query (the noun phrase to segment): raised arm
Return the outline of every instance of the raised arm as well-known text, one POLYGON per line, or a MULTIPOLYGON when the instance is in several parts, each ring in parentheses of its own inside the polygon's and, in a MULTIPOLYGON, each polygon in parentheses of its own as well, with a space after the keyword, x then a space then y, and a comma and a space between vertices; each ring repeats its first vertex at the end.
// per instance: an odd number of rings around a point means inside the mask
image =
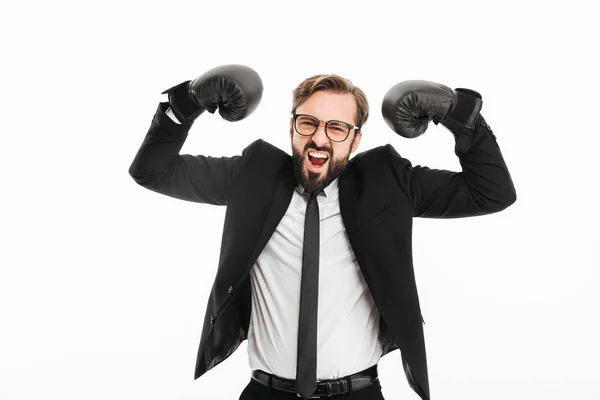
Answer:
POLYGON ((206 110, 213 114, 218 107, 221 116, 228 121, 238 121, 250 115, 260 102, 263 87, 259 76, 250 68, 238 65, 228 65, 212 69, 192 82, 186 81, 163 92, 169 94, 169 102, 160 103, 152 121, 150 128, 129 169, 129 173, 138 184, 153 191, 183 200, 220 205, 227 205, 227 190, 232 180, 253 152, 253 148, 260 145, 260 141, 256 141, 245 149, 241 156, 225 157, 214 157, 198 155, 179 154, 194 121, 206 110), (173 111, 175 119, 167 116, 167 110, 173 111))
POLYGON ((452 132, 456 141, 455 152, 459 159, 463 171, 459 172, 435 169, 421 166, 413 167, 409 161, 403 158, 388 144, 390 162, 397 180, 413 204, 414 217, 444 218, 455 218, 489 214, 503 210, 516 201, 516 192, 509 172, 493 132, 480 113, 482 102, 479 93, 466 89, 458 89, 454 91, 442 85, 426 81, 405 81, 395 86, 387 93, 382 106, 382 112, 387 123, 396 133, 408 138, 416 138, 426 130, 429 121, 440 122, 452 132))

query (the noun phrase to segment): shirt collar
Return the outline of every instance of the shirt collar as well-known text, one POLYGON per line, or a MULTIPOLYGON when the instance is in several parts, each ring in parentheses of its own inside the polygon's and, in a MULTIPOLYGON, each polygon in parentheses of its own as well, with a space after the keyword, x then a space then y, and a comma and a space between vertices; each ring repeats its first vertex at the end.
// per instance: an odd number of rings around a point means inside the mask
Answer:
MULTIPOLYGON (((334 199, 338 197, 339 191, 339 183, 338 181, 339 177, 334 180, 326 187, 323 190, 319 195, 323 194, 329 199, 334 199)), ((299 183, 296 187, 296 190, 301 194, 305 194, 304 189, 299 183)))

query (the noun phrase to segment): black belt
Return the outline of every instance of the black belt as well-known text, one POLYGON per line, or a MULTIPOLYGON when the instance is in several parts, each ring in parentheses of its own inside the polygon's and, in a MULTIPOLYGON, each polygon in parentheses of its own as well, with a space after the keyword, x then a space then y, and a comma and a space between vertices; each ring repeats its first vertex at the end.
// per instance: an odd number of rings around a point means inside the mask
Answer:
MULTIPOLYGON (((317 386, 315 391, 310 398, 330 397, 336 395, 344 394, 362 389, 370 385, 378 379, 377 364, 365 370, 342 378, 334 380, 325 380, 317 381, 317 386)), ((278 377, 260 370, 254 370, 252 373, 252 379, 268 387, 270 382, 273 388, 283 391, 292 393, 296 393, 295 388, 295 381, 278 377)))

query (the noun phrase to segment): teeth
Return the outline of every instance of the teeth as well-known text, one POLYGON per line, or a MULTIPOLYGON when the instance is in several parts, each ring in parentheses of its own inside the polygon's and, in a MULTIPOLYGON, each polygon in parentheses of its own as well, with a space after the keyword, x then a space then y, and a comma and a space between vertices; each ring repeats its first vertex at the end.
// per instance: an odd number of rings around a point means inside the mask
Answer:
POLYGON ((319 158, 323 158, 327 159, 328 157, 327 155, 319 153, 311 152, 307 153, 312 157, 319 158))

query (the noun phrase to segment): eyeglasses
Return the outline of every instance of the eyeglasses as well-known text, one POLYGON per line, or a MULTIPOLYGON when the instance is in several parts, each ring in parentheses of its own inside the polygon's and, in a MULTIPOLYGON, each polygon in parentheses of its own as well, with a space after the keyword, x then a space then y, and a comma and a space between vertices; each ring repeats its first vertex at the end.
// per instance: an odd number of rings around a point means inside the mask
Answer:
POLYGON ((360 127, 346 123, 346 122, 335 120, 324 121, 320 120, 313 116, 305 114, 293 114, 294 130, 299 134, 303 136, 312 136, 318 129, 322 121, 325 124, 325 132, 327 137, 334 142, 342 142, 346 140, 349 135, 351 130, 355 130, 356 132, 360 132, 360 127))

